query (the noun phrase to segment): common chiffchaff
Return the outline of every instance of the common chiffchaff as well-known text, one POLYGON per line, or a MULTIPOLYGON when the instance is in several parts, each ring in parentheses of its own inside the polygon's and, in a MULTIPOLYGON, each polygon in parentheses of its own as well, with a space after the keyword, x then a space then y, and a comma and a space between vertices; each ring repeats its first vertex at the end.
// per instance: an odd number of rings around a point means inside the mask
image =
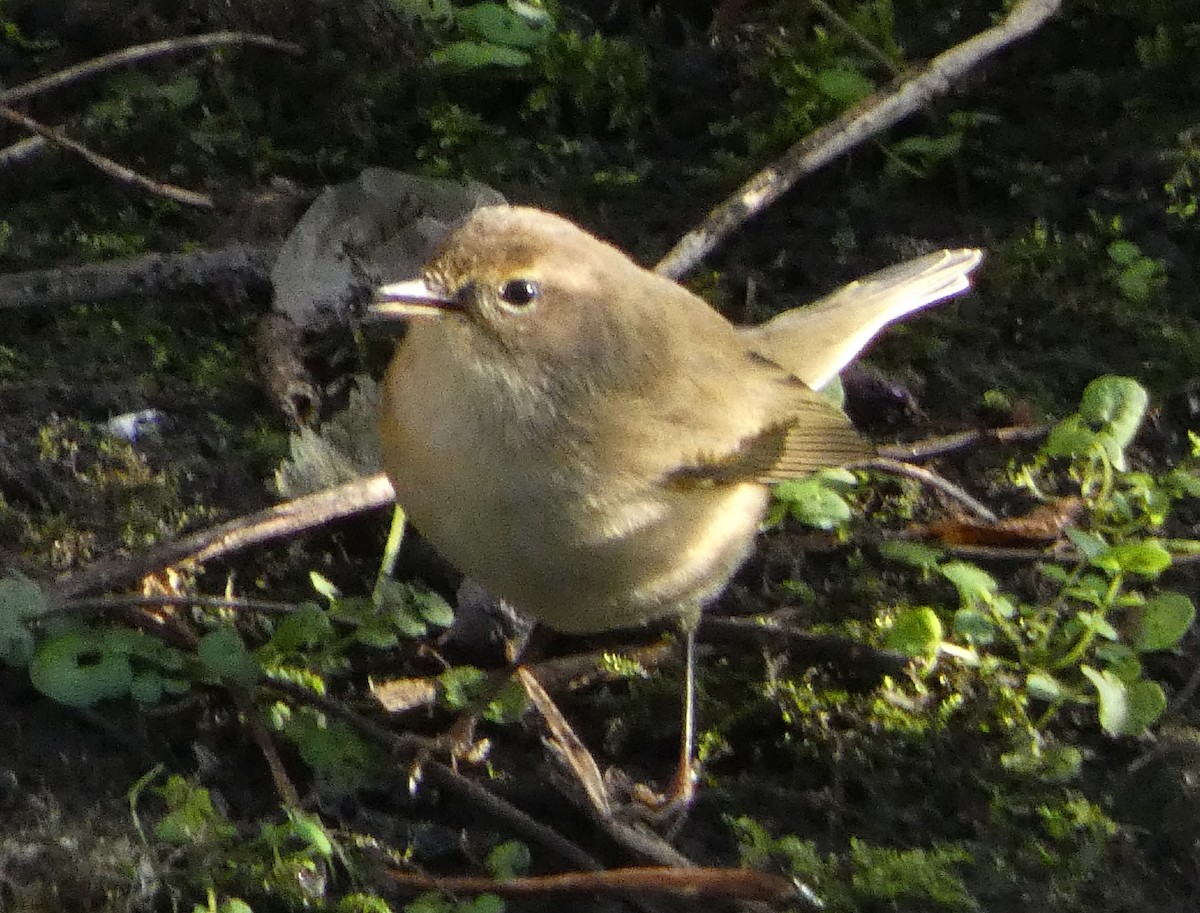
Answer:
POLYGON ((690 632, 704 604, 718 593, 746 556, 768 505, 769 483, 868 458, 874 453, 836 406, 814 391, 830 381, 887 322, 963 290, 981 255, 976 249, 938 252, 856 282, 811 307, 789 311, 756 328, 739 329, 685 288, 646 269, 565 219, 530 207, 492 206, 477 210, 447 238, 419 279, 383 286, 372 314, 377 320, 412 320, 384 379, 380 423, 384 468, 415 527, 462 572, 554 629, 572 634, 605 631, 676 615, 690 632))

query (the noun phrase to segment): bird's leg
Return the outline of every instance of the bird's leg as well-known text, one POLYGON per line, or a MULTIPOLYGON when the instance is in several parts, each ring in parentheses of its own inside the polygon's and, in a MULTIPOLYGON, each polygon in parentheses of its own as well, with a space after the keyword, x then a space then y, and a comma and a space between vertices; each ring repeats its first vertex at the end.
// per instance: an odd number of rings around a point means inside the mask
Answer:
POLYGON ((684 822, 695 795, 696 783, 699 777, 699 765, 695 757, 695 697, 696 623, 687 625, 684 642, 685 651, 681 740, 677 766, 668 791, 664 794, 657 794, 641 783, 633 790, 633 798, 642 805, 649 819, 672 835, 684 822))

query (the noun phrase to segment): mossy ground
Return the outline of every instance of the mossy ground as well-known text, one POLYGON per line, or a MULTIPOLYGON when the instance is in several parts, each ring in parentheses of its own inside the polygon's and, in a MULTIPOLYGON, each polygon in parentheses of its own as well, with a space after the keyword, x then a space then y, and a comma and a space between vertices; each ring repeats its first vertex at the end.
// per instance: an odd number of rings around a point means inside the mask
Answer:
MULTIPOLYGON (((67 3, 51 18, 37 2, 0 2, 7 86, 140 38, 232 27, 268 33, 303 44, 302 60, 250 48, 154 64, 144 78, 93 82, 34 105, 47 122, 91 105, 93 116, 73 134, 133 167, 199 190, 230 196, 279 174, 309 186, 346 179, 368 164, 485 180, 511 198, 563 211, 650 262, 749 173, 838 109, 838 99, 814 89, 814 73, 844 88, 849 70, 887 81, 799 3, 752 4, 717 42, 703 36, 712 9, 680 4, 562 4, 556 41, 531 70, 447 72, 426 62, 445 37, 373 2, 155 6, 118 0, 67 3)), ((1035 37, 1001 55, 932 112, 807 181, 715 253, 697 283, 736 318, 759 319, 925 246, 982 245, 989 253, 975 295, 895 329, 870 354, 873 367, 910 385, 927 416, 909 435, 970 427, 991 415, 985 393, 1036 419, 1069 413, 1086 383, 1100 373, 1130 374, 1148 386, 1165 419, 1195 423, 1185 395, 1200 363, 1197 92, 1200 22, 1190 1, 1076 3, 1035 37), (1160 269, 1124 257, 1123 241, 1160 269)), ((795 669, 781 656, 743 649, 707 656, 700 683, 709 779, 679 846, 700 862, 734 862, 738 834, 757 863, 791 867, 839 909, 1167 910, 1193 907, 1198 894, 1193 787, 1195 706, 1172 707, 1161 741, 1104 738, 1087 718, 1062 718, 1053 737, 1084 748, 1084 774, 1068 784, 1039 781, 1004 767, 1015 694, 953 666, 887 684, 858 685, 827 669, 795 669)), ((153 300, 5 314, 0 353, 0 552, 6 568, 44 580, 270 503, 269 476, 286 453, 286 427, 258 386, 252 336, 267 301, 216 294, 184 300, 153 300), (154 408, 163 422, 136 443, 117 441, 104 428, 114 414, 154 408)), ((9 823, 0 848, 0 908, 72 910, 192 908, 204 873, 139 841, 125 795, 156 761, 207 786, 246 835, 279 814, 262 761, 221 693, 196 689, 184 702, 144 714, 124 705, 76 715, 41 698, 22 673, 0 669, 0 805, 9 823)), ((53 154, 20 173, 0 174, 0 269, 14 271, 221 242, 237 232, 226 220, 117 190, 80 164, 53 154)), ((948 598, 933 585, 896 572, 859 545, 797 557, 794 530, 770 536, 721 604, 744 612, 789 603, 804 580, 803 622, 870 637, 881 605, 948 598)), ((351 593, 369 592, 385 524, 366 520, 205 569, 204 591, 305 599, 314 568, 351 593)), ((588 743, 636 773, 661 777, 671 762, 676 695, 670 674, 564 699, 588 743)), ((329 823, 414 852, 430 868, 464 867, 458 827, 487 844, 469 809, 408 802, 396 784, 338 798, 310 793, 329 823)), ((997 7, 974 0, 839 5, 869 40, 918 60, 984 26, 997 7)), ((536 736, 512 726, 492 731, 503 789, 587 835, 547 792, 536 736)), ((983 453, 946 467, 975 492, 1001 496, 1010 453, 983 453)), ((879 522, 899 522, 930 507, 899 484, 871 502, 879 522)), ((1171 694, 1185 684, 1196 656, 1195 638, 1152 670, 1171 694)), ((423 667, 412 651, 367 655, 347 679, 361 686, 366 668, 423 667)), ((276 895, 255 909, 296 903, 276 895)))

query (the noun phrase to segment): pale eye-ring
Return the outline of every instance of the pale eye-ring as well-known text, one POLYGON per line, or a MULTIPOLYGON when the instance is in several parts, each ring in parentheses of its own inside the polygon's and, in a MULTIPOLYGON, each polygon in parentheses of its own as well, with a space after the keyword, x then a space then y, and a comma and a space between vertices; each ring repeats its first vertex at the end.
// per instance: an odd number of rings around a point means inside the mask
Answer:
POLYGON ((529 279, 514 279, 506 282, 500 287, 499 294, 500 300, 512 310, 519 310, 527 308, 536 302, 540 294, 540 289, 538 283, 529 279))

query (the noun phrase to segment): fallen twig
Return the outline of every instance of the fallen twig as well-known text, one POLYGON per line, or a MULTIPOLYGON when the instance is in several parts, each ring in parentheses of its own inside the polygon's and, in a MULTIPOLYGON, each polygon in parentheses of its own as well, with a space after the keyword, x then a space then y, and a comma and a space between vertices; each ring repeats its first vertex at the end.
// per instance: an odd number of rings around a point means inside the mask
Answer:
POLYGON ((11 104, 120 67, 189 50, 233 44, 250 44, 266 47, 296 55, 301 54, 303 50, 300 45, 261 34, 226 31, 190 36, 185 36, 136 45, 93 58, 43 77, 0 91, 0 104, 11 104))
POLYGON ((928 459, 988 444, 1007 445, 1036 442, 1046 437, 1051 429, 1051 425, 1021 425, 1001 428, 970 431, 903 444, 884 445, 877 450, 881 457, 908 462, 928 459))
POLYGON ((93 566, 62 578, 49 588, 48 597, 52 605, 92 592, 109 589, 138 579, 158 569, 188 560, 201 562, 242 550, 253 545, 288 537, 358 513, 391 505, 394 501, 394 490, 384 474, 374 475, 292 500, 164 544, 145 554, 93 566))
POLYGON ((780 875, 740 868, 651 867, 617 869, 595 872, 574 872, 503 879, 466 876, 444 877, 394 869, 388 871, 395 884, 418 891, 440 891, 450 895, 458 893, 492 893, 503 896, 523 897, 570 893, 619 895, 630 899, 651 895, 664 895, 691 900, 715 899, 753 901, 775 904, 793 903, 807 899, 812 894, 791 880, 780 875))
POLYGON ((994 512, 959 486, 933 471, 908 462, 882 457, 865 462, 864 467, 889 474, 911 478, 948 496, 979 517, 991 523, 997 522, 998 518, 994 512))
POLYGON ((217 284, 267 285, 278 246, 239 244, 178 254, 153 254, 115 261, 0 275, 0 309, 40 307, 44 308, 103 301, 150 294, 162 298, 183 290, 209 288, 217 284))
MULTIPOLYGON (((201 35, 173 38, 129 47, 91 59, 29 82, 0 91, 0 105, 11 105, 36 95, 54 90, 117 68, 188 50, 234 44, 248 44, 262 46, 292 54, 301 54, 303 49, 297 44, 258 34, 225 31, 201 35)), ((22 140, 0 150, 0 169, 30 158, 44 150, 49 141, 41 135, 22 140)))
POLYGON ((207 195, 153 180, 89 149, 80 143, 68 137, 58 129, 47 126, 5 105, 0 105, 0 118, 22 127, 50 142, 80 156, 99 171, 120 182, 183 204, 205 209, 211 209, 215 206, 212 198, 207 195))

